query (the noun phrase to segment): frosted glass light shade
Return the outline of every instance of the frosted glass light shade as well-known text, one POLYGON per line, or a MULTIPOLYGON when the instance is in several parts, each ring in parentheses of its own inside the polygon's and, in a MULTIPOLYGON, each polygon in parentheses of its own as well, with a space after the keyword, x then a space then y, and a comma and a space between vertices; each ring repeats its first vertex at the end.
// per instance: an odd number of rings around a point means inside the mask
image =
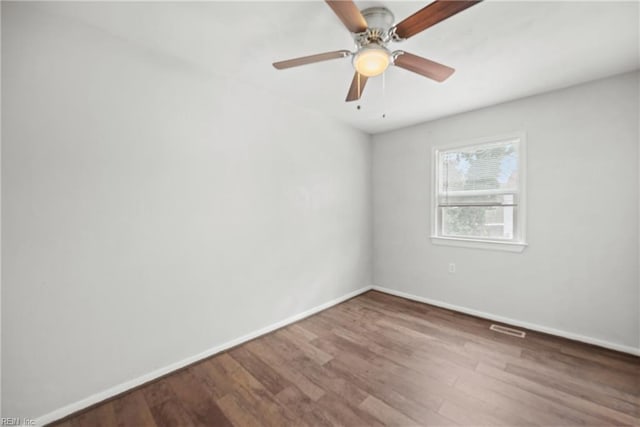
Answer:
POLYGON ((382 74, 388 66, 390 61, 389 56, 389 51, 385 48, 376 44, 372 44, 364 47, 354 56, 353 63, 354 67, 359 74, 369 77, 376 76, 382 74))

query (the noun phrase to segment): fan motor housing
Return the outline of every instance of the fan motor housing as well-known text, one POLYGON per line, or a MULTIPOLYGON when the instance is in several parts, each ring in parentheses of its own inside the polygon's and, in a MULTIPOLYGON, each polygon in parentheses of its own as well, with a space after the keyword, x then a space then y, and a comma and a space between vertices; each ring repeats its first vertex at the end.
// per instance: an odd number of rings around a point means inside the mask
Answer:
POLYGON ((384 7, 373 7, 362 10, 361 12, 367 23, 368 27, 366 31, 354 35, 355 41, 360 47, 365 46, 371 43, 378 43, 385 44, 389 41, 390 37, 389 31, 394 22, 395 18, 392 12, 388 9, 384 7))
POLYGON ((395 19, 393 13, 388 9, 384 7, 373 7, 362 10, 361 12, 366 21, 369 28, 381 30, 385 32, 389 30, 393 24, 395 19))

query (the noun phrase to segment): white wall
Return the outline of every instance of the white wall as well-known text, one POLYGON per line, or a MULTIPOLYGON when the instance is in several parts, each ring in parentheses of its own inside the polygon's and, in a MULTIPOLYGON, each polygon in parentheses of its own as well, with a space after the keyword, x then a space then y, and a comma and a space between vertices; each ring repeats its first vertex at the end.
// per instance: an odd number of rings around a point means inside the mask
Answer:
POLYGON ((372 160, 368 136, 322 116, 291 106, 269 93, 72 21, 39 12, 39 4, 2 3, 2 391, 2 416, 37 417, 371 284, 371 226, 374 231, 374 283, 407 293, 634 348, 639 348, 639 226, 638 74, 629 74, 375 136, 372 160), (515 131, 528 132, 529 247, 521 254, 433 246, 430 241, 430 153, 432 145, 515 131), (373 160, 374 221, 371 225, 370 165, 373 160), (455 276, 446 273, 449 261, 458 264, 455 276))
POLYGON ((271 95, 229 79, 223 79, 187 64, 74 22, 38 13, 38 4, 2 4, 2 255, 2 399, 4 416, 36 417, 346 294, 370 284, 370 136, 323 117, 291 106, 271 95))
POLYGON ((374 216, 374 284, 437 301, 637 349, 640 345, 638 254, 638 217, 639 73, 631 73, 442 119, 412 127, 374 136, 373 162, 374 216), (522 129, 528 133, 528 248, 520 254, 432 245, 430 238, 431 147, 437 145, 506 133, 522 129), (448 274, 448 262, 456 262, 456 274, 448 274))

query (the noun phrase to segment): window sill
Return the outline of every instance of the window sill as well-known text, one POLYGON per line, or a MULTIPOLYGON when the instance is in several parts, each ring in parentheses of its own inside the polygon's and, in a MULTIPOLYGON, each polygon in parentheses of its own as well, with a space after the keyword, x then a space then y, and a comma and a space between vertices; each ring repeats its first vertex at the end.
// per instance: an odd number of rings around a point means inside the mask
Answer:
POLYGON ((451 238, 447 237, 431 236, 432 243, 438 245, 460 247, 479 249, 503 251, 521 253, 526 248, 527 244, 522 242, 485 241, 460 238, 451 238))

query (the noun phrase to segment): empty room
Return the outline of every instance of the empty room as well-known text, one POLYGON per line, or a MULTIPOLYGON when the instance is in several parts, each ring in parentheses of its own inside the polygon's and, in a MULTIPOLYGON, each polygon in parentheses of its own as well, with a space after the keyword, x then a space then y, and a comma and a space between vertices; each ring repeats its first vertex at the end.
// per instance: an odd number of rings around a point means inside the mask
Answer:
POLYGON ((640 1, 310 1, 1 1, 1 254, 0 425, 73 427, 272 426, 640 426, 640 1))

